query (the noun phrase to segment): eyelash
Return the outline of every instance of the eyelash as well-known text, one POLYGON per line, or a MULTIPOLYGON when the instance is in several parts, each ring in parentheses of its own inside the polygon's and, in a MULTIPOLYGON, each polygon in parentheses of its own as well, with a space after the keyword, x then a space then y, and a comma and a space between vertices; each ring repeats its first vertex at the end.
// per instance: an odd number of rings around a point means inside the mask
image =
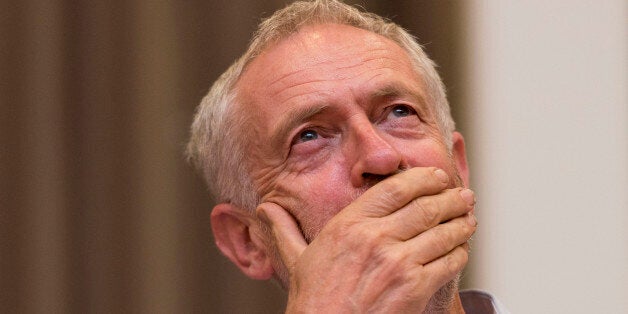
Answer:
POLYGON ((321 129, 317 127, 311 126, 307 126, 297 131, 293 138, 291 142, 291 146, 298 144, 316 140, 323 136, 321 133, 323 133, 321 129), (317 137, 307 141, 301 141, 302 137, 302 135, 307 132, 315 132, 317 137))
POLYGON ((407 115, 403 116, 399 116, 398 118, 403 118, 408 117, 414 115, 419 116, 417 111, 410 105, 401 103, 397 103, 390 106, 386 107, 382 116, 382 120, 385 120, 391 114, 393 114, 396 108, 401 107, 407 110, 408 111, 407 115))
MULTIPOLYGON (((291 146, 316 140, 323 136, 324 130, 322 130, 318 127, 308 126, 299 130, 294 136, 291 142, 291 146), (301 141, 301 136, 306 132, 316 132, 316 137, 310 140, 301 141)), ((401 104, 397 103, 387 107, 385 109, 380 120, 383 121, 387 119, 390 114, 393 114, 396 108, 401 107, 408 111, 407 115, 398 117, 399 118, 403 118, 408 117, 414 115, 418 116, 417 112, 412 106, 405 104, 401 104)))

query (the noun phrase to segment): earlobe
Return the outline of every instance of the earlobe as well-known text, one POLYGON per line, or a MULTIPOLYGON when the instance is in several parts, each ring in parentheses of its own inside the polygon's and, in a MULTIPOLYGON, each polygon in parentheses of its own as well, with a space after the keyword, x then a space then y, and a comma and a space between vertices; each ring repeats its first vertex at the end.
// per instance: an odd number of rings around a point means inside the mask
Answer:
POLYGON ((457 168, 465 187, 469 187, 469 172, 466 155, 465 141, 461 133, 457 132, 453 132, 452 137, 453 146, 452 149, 452 154, 457 168))
POLYGON ((256 228, 257 221, 253 214, 236 206, 226 203, 221 203, 214 207, 211 214, 211 224, 216 244, 223 254, 227 257, 246 275, 251 278, 263 280, 270 279, 274 272, 270 258, 270 252, 267 248, 260 232, 252 232, 253 228, 256 228))

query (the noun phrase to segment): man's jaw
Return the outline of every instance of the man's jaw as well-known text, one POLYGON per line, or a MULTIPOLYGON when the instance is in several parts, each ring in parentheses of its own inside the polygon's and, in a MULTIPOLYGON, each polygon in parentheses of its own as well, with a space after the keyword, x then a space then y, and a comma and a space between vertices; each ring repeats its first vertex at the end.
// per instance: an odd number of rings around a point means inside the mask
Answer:
POLYGON ((431 298, 423 313, 449 313, 452 308, 454 304, 455 296, 457 295, 459 286, 459 281, 461 276, 460 272, 456 277, 447 283, 438 290, 431 298))

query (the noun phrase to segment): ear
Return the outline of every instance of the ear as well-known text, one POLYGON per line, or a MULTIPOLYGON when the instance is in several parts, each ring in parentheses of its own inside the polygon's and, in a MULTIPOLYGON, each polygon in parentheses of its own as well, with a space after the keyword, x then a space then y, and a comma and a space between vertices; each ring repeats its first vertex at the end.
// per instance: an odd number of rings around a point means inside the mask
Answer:
POLYGON ((274 272, 270 258, 270 252, 267 248, 260 232, 251 232, 257 222, 253 214, 236 206, 226 203, 221 203, 214 207, 211 214, 211 223, 216 245, 226 257, 227 257, 247 276, 254 279, 266 280, 271 278, 274 272))
POLYGON ((466 155, 464 137, 458 132, 453 132, 452 137, 453 145, 452 150, 452 154, 457 168, 465 187, 469 187, 469 172, 466 155))

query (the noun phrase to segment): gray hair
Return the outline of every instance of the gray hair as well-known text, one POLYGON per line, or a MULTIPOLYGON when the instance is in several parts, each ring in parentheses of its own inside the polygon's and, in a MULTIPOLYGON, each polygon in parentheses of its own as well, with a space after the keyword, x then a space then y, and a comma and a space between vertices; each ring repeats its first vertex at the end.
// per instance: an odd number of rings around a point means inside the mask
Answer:
POLYGON ((260 201, 249 175, 250 162, 244 159, 246 147, 245 140, 241 135, 246 121, 234 114, 238 106, 236 84, 247 65, 265 49, 297 32, 306 25, 327 24, 343 24, 366 30, 390 39, 402 47, 409 55, 417 72, 424 81, 427 91, 427 102, 432 105, 438 126, 449 149, 451 149, 454 124, 446 97, 444 86, 432 62, 412 35, 396 24, 374 14, 362 11, 336 0, 297 1, 283 9, 276 12, 269 18, 261 22, 246 52, 218 78, 198 107, 194 121, 191 127, 191 137, 187 147, 188 158, 202 171, 211 193, 217 202, 233 204, 252 211, 260 201))

